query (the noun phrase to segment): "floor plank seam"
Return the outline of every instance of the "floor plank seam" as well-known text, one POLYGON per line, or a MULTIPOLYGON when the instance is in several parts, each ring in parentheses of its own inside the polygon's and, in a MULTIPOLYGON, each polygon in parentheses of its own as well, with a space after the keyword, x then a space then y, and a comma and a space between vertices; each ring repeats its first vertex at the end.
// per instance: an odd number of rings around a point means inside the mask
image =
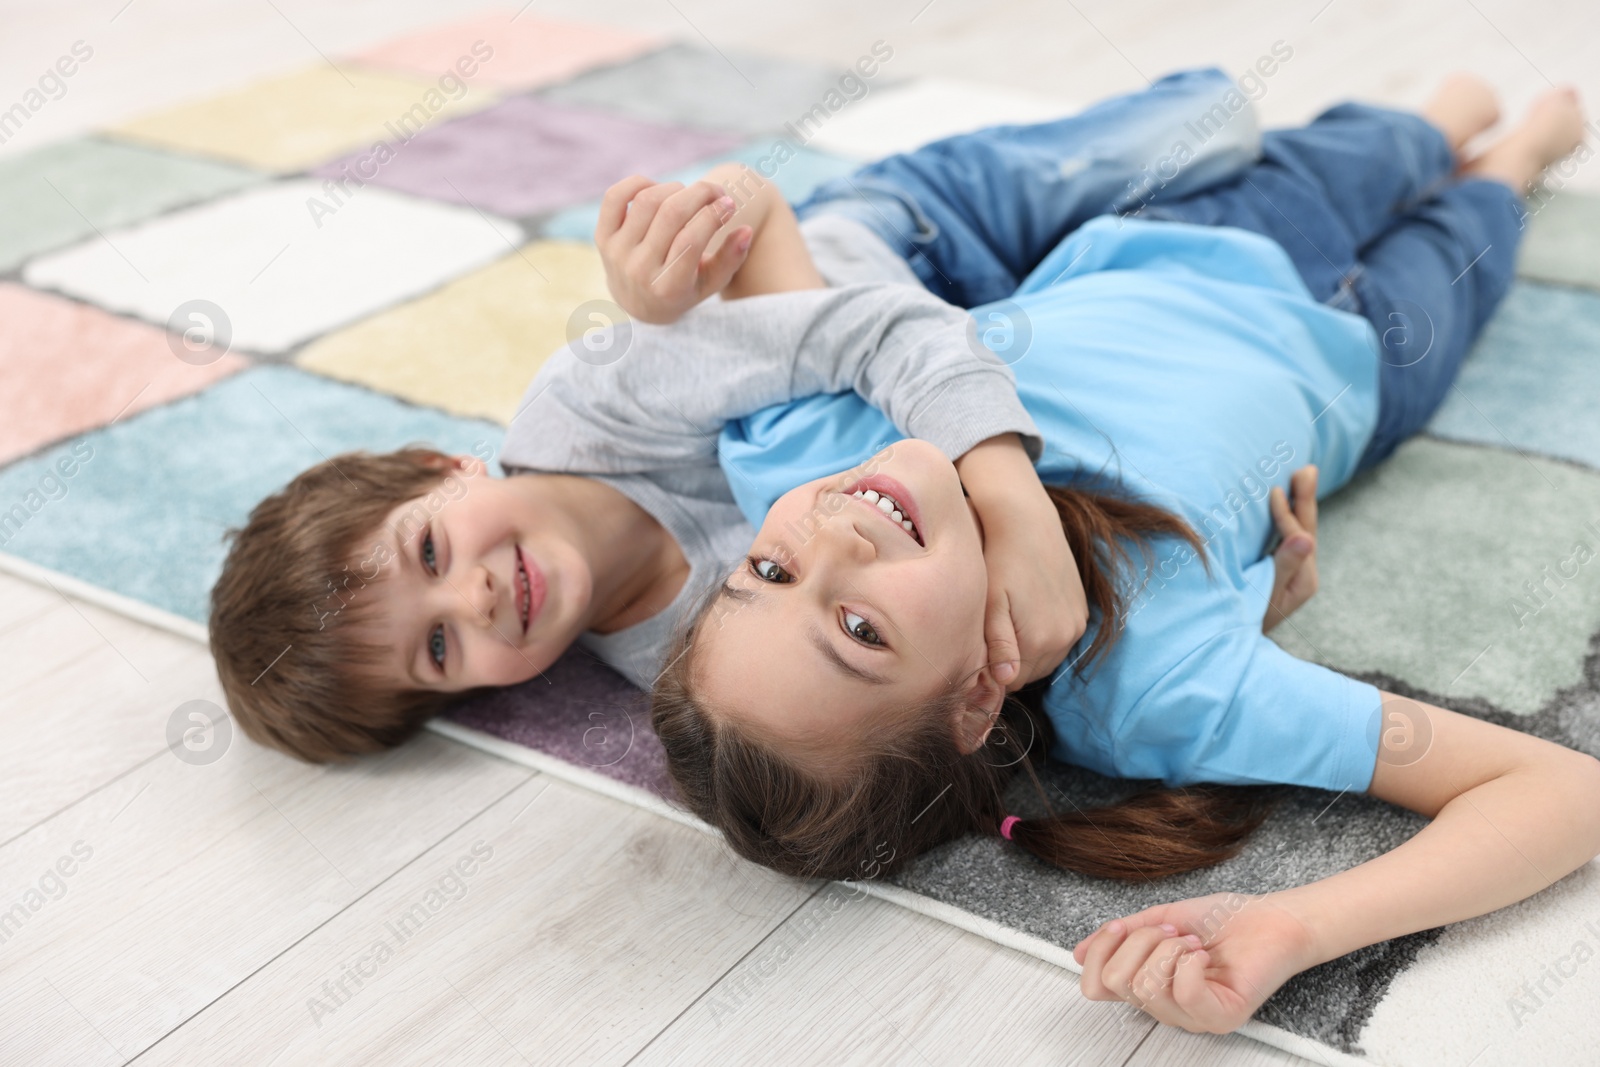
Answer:
POLYGON ((349 901, 330 916, 287 944, 279 951, 194 1011, 181 1022, 124 1062, 125 1067, 151 1052, 160 1044, 197 1020, 208 1010, 325 927, 418 862, 451 837, 481 817, 534 778, 540 776, 539 772, 531 771, 528 777, 522 779, 424 848, 413 857, 349 901))
POLYGON ((718 986, 752 954, 784 927, 790 919, 810 903, 832 883, 824 881, 767 932, 764 936, 751 946, 675 1016, 643 1045, 625 1062, 624 1067, 633 1064, 658 1039, 669 1030, 693 1008, 718 986))
POLYGON ((151 764, 169 750, 162 748, 97 786, 91 788, 79 797, 44 816, 0 843, 0 851, 5 849, 47 823, 139 770, 151 764))

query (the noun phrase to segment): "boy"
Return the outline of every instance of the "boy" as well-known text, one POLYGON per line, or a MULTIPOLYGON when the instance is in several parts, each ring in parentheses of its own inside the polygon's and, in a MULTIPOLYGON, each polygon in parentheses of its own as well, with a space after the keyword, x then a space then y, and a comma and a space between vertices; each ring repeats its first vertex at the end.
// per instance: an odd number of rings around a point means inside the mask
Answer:
MULTIPOLYGON (((1128 200, 1156 152, 1233 84, 1213 71, 1179 74, 1060 122, 957 137, 872 166, 812 200, 822 210, 799 227, 771 186, 725 171, 743 205, 709 185, 656 188, 627 208, 638 185, 613 188, 596 231, 675 244, 685 232, 713 251, 667 265, 660 280, 690 282, 677 306, 649 306, 621 263, 607 262, 613 289, 643 323, 618 327, 613 342, 632 345, 624 359, 672 358, 711 389, 742 390, 754 407, 807 392, 856 388, 911 431, 956 456, 992 538, 1017 537, 1000 559, 1036 561, 1025 573, 994 574, 990 629, 995 658, 1015 687, 1062 658, 1083 629, 1087 611, 1070 552, 1048 524, 1015 521, 1022 506, 1049 507, 1029 461, 1038 442, 1005 366, 975 357, 967 343, 968 318, 914 284, 943 276, 982 283, 948 295, 971 301, 1003 293, 1069 229, 1128 200), (969 151, 981 169, 1010 178, 1009 192, 1037 206, 1025 231, 985 231, 979 216, 932 212, 880 178, 925 153, 969 151), (723 317, 722 362, 707 375, 713 353, 675 351, 672 332, 651 329, 718 287, 727 302, 772 288, 769 272, 793 270, 796 260, 817 263, 814 285, 844 285, 770 299, 759 314, 733 314, 711 301, 698 314, 723 317), (897 252, 857 219, 884 218, 905 243, 897 252), (811 256, 786 255, 785 242, 801 239, 811 256), (1027 619, 1029 603, 1053 604, 1050 613, 1027 619)), ((476 692, 531 679, 578 640, 641 687, 652 682, 670 631, 704 585, 747 548, 752 535, 720 473, 689 465, 654 471, 613 471, 599 455, 588 469, 534 472, 516 461, 559 412, 536 383, 510 430, 500 462, 514 477, 491 479, 482 459, 411 448, 384 455, 351 453, 312 468, 256 507, 235 541, 212 596, 211 647, 231 709, 251 738, 315 762, 398 745, 444 707, 476 692)), ((1245 113, 1158 193, 1172 198, 1228 176, 1255 159, 1259 135, 1245 113)), ((596 366, 588 388, 605 389, 608 366, 596 366)), ((638 402, 675 404, 663 395, 638 402)))

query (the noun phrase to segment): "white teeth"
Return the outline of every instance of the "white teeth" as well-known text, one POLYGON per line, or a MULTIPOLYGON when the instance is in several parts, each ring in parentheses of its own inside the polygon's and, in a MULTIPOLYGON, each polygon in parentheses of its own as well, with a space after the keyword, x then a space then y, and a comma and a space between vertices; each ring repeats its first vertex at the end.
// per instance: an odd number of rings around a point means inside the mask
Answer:
POLYGON ((896 500, 891 496, 868 489, 853 491, 852 496, 873 504, 915 538, 917 537, 913 522, 906 517, 896 500))
POLYGON ((521 620, 525 628, 528 619, 528 613, 531 608, 531 593, 528 576, 519 559, 517 563, 517 572, 518 586, 522 593, 520 608, 521 620))

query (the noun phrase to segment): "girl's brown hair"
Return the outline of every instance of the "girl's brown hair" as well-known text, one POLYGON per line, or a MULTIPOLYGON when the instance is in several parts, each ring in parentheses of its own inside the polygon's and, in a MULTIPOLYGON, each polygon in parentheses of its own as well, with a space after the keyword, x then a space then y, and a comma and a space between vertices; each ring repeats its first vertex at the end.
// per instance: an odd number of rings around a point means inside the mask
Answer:
POLYGON ((256 504, 245 525, 225 531, 233 541, 222 572, 211 593, 209 644, 232 717, 251 739, 309 762, 335 761, 396 746, 416 733, 431 716, 472 693, 447 693, 396 684, 380 667, 394 659, 394 648, 362 638, 360 629, 374 616, 375 588, 394 564, 385 523, 393 509, 410 500, 424 523, 432 497, 456 472, 451 456, 422 445, 385 453, 352 452, 336 456, 301 473, 283 489, 256 504))
MULTIPOLYGON (((695 694, 695 632, 714 602, 710 599, 678 639, 652 695, 652 718, 680 798, 695 814, 720 830, 738 854, 768 867, 802 877, 870 879, 890 873, 927 849, 970 832, 997 833, 1005 814, 1005 789, 1019 765, 1025 768, 1048 815, 1015 823, 1010 839, 1047 863, 1089 875, 1126 880, 1154 879, 1212 865, 1233 855, 1269 812, 1268 793, 1261 787, 1215 786, 1146 789, 1119 802, 1087 810, 1055 813, 1035 768, 1046 756, 1054 732, 1038 701, 1044 687, 1031 687, 1028 698, 1008 700, 986 743, 972 754, 961 753, 951 723, 961 693, 955 689, 916 715, 898 736, 879 736, 848 773, 828 778, 809 772, 727 718, 713 719, 700 707, 695 694)), ((1089 487, 1049 487, 1099 627, 1074 670, 1080 676, 1115 644, 1128 603, 1117 579, 1133 565, 1128 544, 1136 545, 1147 567, 1153 563, 1152 537, 1165 534, 1185 541, 1210 571, 1204 544, 1188 524, 1166 509, 1135 500, 1108 483, 1089 487)))

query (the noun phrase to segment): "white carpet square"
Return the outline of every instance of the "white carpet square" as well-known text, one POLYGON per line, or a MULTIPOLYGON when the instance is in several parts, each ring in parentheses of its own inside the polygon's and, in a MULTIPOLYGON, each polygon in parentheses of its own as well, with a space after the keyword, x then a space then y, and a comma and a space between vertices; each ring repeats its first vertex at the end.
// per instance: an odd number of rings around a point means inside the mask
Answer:
POLYGON ((185 305, 201 299, 220 309, 231 332, 231 347, 261 354, 278 354, 333 328, 440 285, 519 246, 524 235, 516 224, 466 208, 417 200, 372 187, 356 189, 338 205, 320 185, 301 180, 272 184, 106 234, 31 263, 25 281, 165 326, 183 308, 174 325, 178 333, 191 326, 185 305))
POLYGON ((1031 92, 950 79, 928 78, 872 90, 865 98, 850 102, 813 131, 805 130, 807 147, 854 159, 869 160, 904 151, 941 138, 997 124, 1039 123, 1075 113, 1082 108, 1071 102, 1031 92))

